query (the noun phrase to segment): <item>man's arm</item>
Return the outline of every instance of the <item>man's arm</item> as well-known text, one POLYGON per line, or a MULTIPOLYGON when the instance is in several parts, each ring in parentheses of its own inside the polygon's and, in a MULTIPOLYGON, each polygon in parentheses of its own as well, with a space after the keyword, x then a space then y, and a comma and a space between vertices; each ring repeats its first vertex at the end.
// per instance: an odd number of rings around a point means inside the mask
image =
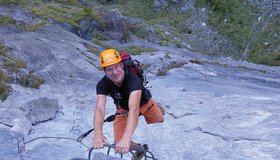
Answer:
POLYGON ((96 108, 94 114, 94 129, 93 146, 95 148, 103 148, 104 144, 108 143, 106 138, 103 134, 102 129, 104 121, 105 111, 106 99, 106 95, 97 95, 96 106, 96 108))
POLYGON ((131 92, 131 93, 129 97, 129 111, 128 116, 127 123, 123 137, 120 140, 116 145, 116 152, 121 153, 127 153, 129 150, 131 139, 131 137, 134 132, 136 128, 138 123, 138 119, 140 110, 140 102, 142 91, 143 90, 138 90, 131 92))

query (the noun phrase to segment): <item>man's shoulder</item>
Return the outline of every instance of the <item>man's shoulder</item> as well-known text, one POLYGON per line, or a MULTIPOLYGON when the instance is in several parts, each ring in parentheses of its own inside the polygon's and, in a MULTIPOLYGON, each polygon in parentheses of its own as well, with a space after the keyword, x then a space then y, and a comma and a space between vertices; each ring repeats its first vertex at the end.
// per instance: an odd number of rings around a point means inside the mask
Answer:
POLYGON ((132 86, 130 85, 134 86, 136 85, 137 86, 142 86, 142 82, 141 81, 134 73, 130 72, 128 72, 127 74, 126 72, 125 80, 126 78, 126 82, 128 86, 132 86))
POLYGON ((103 86, 107 84, 108 82, 108 81, 105 75, 104 77, 103 77, 97 82, 97 86, 101 86, 99 85, 103 86))
POLYGON ((138 75, 136 75, 130 71, 129 71, 125 73, 125 77, 129 80, 133 80, 134 81, 136 79, 140 79, 136 76, 138 75))

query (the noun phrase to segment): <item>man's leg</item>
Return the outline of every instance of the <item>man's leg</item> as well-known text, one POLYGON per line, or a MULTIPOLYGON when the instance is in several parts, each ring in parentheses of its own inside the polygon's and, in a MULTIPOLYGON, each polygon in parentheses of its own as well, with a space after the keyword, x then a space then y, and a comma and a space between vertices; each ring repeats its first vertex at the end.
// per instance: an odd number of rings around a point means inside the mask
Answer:
POLYGON ((122 138, 123 135, 126 127, 127 121, 127 114, 123 114, 126 113, 127 113, 127 111, 123 109, 117 109, 116 114, 117 112, 114 122, 113 127, 114 125, 114 143, 115 143, 122 138))
POLYGON ((153 123, 160 123, 164 121, 163 111, 161 109, 155 101, 151 98, 147 103, 140 108, 140 111, 142 115, 143 115, 145 119, 148 124, 153 123))

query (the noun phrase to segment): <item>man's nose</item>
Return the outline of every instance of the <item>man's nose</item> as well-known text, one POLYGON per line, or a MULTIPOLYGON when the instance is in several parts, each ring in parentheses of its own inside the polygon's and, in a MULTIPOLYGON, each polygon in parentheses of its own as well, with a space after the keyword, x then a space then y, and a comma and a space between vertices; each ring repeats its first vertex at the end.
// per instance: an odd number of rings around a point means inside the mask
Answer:
POLYGON ((117 73, 117 69, 113 68, 112 70, 112 74, 116 74, 117 73))

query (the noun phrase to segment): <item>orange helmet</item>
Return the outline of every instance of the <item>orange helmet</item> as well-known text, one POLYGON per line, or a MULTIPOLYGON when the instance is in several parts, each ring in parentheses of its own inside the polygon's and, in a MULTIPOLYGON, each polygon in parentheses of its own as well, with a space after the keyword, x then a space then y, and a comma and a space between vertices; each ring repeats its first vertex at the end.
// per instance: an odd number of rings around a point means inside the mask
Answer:
POLYGON ((100 53, 100 66, 104 68, 105 67, 121 62, 121 57, 119 53, 114 49, 108 49, 104 50, 104 51, 100 53))

